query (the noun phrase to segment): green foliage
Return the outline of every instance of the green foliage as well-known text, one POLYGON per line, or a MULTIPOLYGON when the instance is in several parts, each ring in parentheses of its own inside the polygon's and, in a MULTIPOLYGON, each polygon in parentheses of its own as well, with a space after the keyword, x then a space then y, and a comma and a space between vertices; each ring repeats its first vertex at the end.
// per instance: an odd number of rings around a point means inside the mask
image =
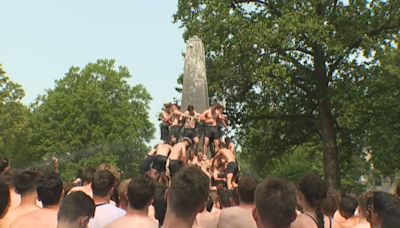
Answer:
MULTIPOLYGON (((227 102, 226 110, 238 133, 238 140, 256 170, 267 174, 269 164, 293 154, 293 148, 301 148, 315 145, 315 153, 321 153, 324 161, 324 173, 331 187, 337 187, 335 182, 341 174, 345 182, 350 179, 357 181, 359 172, 354 172, 352 162, 364 159, 363 149, 373 145, 372 130, 376 141, 381 137, 394 148, 398 140, 383 129, 379 132, 375 126, 389 123, 397 118, 390 114, 384 124, 381 119, 371 122, 371 127, 361 125, 353 113, 358 99, 364 99, 363 84, 375 85, 376 81, 371 78, 380 78, 381 65, 378 64, 381 54, 393 48, 393 43, 399 42, 400 16, 400 1, 351 1, 347 3, 340 1, 297 1, 185 0, 179 0, 177 12, 174 16, 175 21, 185 28, 184 39, 197 34, 205 44, 210 97, 215 96, 227 102), (353 171, 356 175, 348 175, 353 171)), ((382 106, 378 95, 373 103, 363 102, 364 106, 360 110, 375 110, 374 106, 382 106)), ((369 111, 365 117, 372 119, 378 119, 386 115, 369 111)), ((374 154, 385 149, 383 143, 377 144, 374 154)), ((361 165, 361 171, 367 166, 361 165)))
POLYGON ((105 161, 117 164, 126 175, 131 176, 138 171, 138 165, 142 160, 147 149, 145 143, 152 139, 154 128, 149 120, 148 111, 151 98, 148 92, 142 85, 130 86, 126 80, 131 77, 127 68, 121 66, 116 69, 114 60, 99 60, 95 63, 90 63, 82 69, 73 66, 61 80, 57 81, 54 89, 48 90, 46 95, 40 96, 32 106, 32 114, 31 123, 34 130, 32 134, 31 147, 33 153, 47 161, 51 160, 53 156, 60 157, 60 172, 67 180, 73 177, 78 167, 88 165, 95 166, 105 161))
POLYGON ((22 152, 27 149, 27 143, 26 139, 28 138, 30 131, 28 124, 29 110, 20 102, 24 95, 24 92, 20 85, 11 81, 3 69, 0 63, 0 155, 8 158, 13 165, 20 165, 25 163, 30 158, 25 158, 24 156, 20 156, 22 152))

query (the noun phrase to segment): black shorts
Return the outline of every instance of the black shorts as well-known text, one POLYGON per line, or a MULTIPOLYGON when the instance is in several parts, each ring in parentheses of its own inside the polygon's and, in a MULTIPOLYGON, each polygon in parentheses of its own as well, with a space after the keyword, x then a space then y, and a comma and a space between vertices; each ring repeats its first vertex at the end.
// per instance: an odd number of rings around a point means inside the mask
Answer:
POLYGON ((235 175, 238 173, 238 164, 235 162, 229 162, 227 166, 226 173, 231 173, 235 175))
POLYGON ((205 126, 204 136, 210 138, 208 139, 212 141, 218 139, 219 139, 218 128, 217 126, 205 126))
POLYGON ((183 163, 179 160, 170 160, 169 163, 169 169, 171 178, 182 168, 184 167, 183 163))
POLYGON ((179 134, 180 126, 174 125, 176 126, 171 126, 170 129, 170 135, 169 135, 170 137, 174 136, 175 138, 179 138, 179 134))
POLYGON ((189 128, 185 128, 183 132, 182 137, 187 137, 191 139, 193 142, 193 140, 196 136, 197 138, 198 136, 196 129, 189 128))
POLYGON ((141 173, 144 174, 149 171, 150 171, 152 163, 154 164, 155 157, 153 156, 147 156, 143 162, 142 165, 141 173))
POLYGON ((169 127, 167 125, 161 124, 160 127, 160 131, 161 135, 160 139, 164 141, 167 141, 169 138, 169 127))
POLYGON ((166 161, 167 161, 167 157, 160 155, 156 155, 154 159, 153 166, 156 169, 158 173, 161 173, 165 171, 166 161))

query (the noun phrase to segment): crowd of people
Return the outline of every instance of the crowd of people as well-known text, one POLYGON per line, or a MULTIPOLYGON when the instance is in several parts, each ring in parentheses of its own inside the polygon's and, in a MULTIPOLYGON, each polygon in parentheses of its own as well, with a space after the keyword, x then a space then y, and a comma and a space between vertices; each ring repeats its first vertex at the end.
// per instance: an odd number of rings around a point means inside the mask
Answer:
POLYGON ((46 227, 75 228, 163 227, 168 228, 236 228, 290 228, 400 228, 400 186, 397 192, 397 196, 382 192, 366 192, 360 195, 348 194, 341 194, 337 191, 328 189, 321 177, 317 175, 305 175, 296 185, 282 178, 268 177, 261 181, 249 176, 241 175, 233 142, 221 133, 220 125, 227 126, 227 120, 224 116, 222 106, 217 103, 201 114, 196 113, 193 106, 189 106, 187 111, 182 113, 176 104, 165 104, 162 116, 163 121, 161 135, 164 140, 148 152, 141 168, 141 175, 125 179, 114 165, 104 163, 95 168, 86 168, 78 172, 76 181, 70 183, 61 181, 56 162, 53 170, 13 170, 6 159, 0 159, 0 228, 46 227), (206 147, 198 147, 201 140, 212 143, 206 147), (202 124, 204 128, 202 132, 198 129, 202 124))

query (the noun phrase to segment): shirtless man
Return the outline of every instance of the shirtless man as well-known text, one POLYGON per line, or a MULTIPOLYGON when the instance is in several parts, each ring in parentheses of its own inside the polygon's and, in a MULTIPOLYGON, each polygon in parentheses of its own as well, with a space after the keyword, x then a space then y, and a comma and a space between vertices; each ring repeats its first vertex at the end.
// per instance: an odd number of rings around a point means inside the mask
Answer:
POLYGON ((343 197, 340 203, 339 208, 339 212, 346 220, 342 223, 340 224, 342 228, 351 228, 358 224, 359 222, 359 217, 354 214, 357 208, 358 204, 357 200, 355 198, 351 197, 343 197))
POLYGON ((234 186, 235 188, 234 178, 238 173, 239 169, 236 160, 235 156, 232 151, 225 148, 221 148, 215 156, 212 161, 212 164, 214 164, 214 160, 219 158, 221 156, 226 160, 227 164, 226 174, 227 180, 227 186, 229 190, 233 190, 234 186))
POLYGON ((197 156, 196 155, 194 151, 190 151, 189 154, 189 158, 187 162, 188 166, 197 166, 198 162, 197 156))
MULTIPOLYGON (((208 149, 210 141, 212 141, 214 145, 214 151, 218 151, 219 149, 219 141, 218 124, 223 118, 221 114, 218 110, 219 104, 215 103, 208 109, 202 113, 199 117, 200 120, 204 122, 205 126, 204 139, 204 145, 203 150, 204 154, 208 155, 208 149)), ((226 124, 225 127, 227 128, 226 124)))
POLYGON ((160 126, 161 140, 163 140, 165 142, 169 140, 169 127, 171 124, 172 123, 171 118, 172 117, 171 112, 171 106, 173 106, 169 103, 165 103, 162 111, 160 115, 160 119, 162 122, 160 126))
POLYGON ((25 171, 16 175, 13 181, 13 185, 15 186, 16 192, 21 195, 21 204, 12 210, 10 210, 4 218, 0 220, 0 227, 9 227, 16 218, 25 214, 35 211, 39 209, 36 204, 37 195, 36 188, 36 182, 39 177, 38 173, 31 171, 25 171))
POLYGON ((127 193, 126 191, 126 196, 128 200, 128 205, 127 214, 108 225, 104 227, 107 228, 132 227, 155 228, 159 227, 157 222, 156 222, 148 216, 148 207, 152 204, 153 200, 153 196, 155 191, 155 186, 152 180, 143 176, 138 178, 134 179, 129 183, 127 193))
POLYGON ((22 228, 34 226, 34 227, 49 228, 53 228, 57 226, 57 216, 59 208, 61 198, 63 194, 63 183, 59 176, 55 174, 46 174, 41 177, 38 182, 36 188, 39 200, 43 203, 43 208, 34 211, 24 215, 20 216, 14 220, 10 227, 13 228, 22 228))
POLYGON ((198 165, 201 169, 210 179, 211 181, 211 176, 212 176, 210 172, 211 165, 211 161, 206 158, 208 157, 201 152, 198 152, 197 161, 198 159, 197 167, 198 165))
POLYGON ((254 193, 258 183, 256 179, 244 176, 240 179, 239 186, 239 197, 240 205, 228 208, 222 210, 219 217, 219 223, 218 227, 221 228, 252 228, 250 227, 256 228, 256 224, 254 220, 252 215, 252 211, 254 207, 254 193))
POLYGON ((187 137, 183 137, 181 141, 173 146, 171 152, 169 156, 169 166, 170 176, 171 178, 182 168, 187 166, 187 163, 186 152, 188 148, 192 143, 191 139, 187 137))
POLYGON ((165 143, 161 143, 157 145, 155 159, 154 157, 153 164, 154 168, 156 169, 159 175, 161 175, 160 181, 164 179, 165 182, 165 171, 166 164, 168 157, 171 152, 172 148, 171 145, 165 143))
POLYGON ((183 137, 187 137, 191 139, 193 141, 194 145, 195 151, 197 151, 197 146, 199 142, 199 139, 196 126, 197 121, 200 114, 195 111, 193 105, 190 105, 189 104, 188 109, 183 115, 184 120, 184 124, 183 137))
MULTIPOLYGON (((157 146, 159 145, 157 145, 147 153, 146 157, 143 162, 141 170, 141 174, 143 175, 145 174, 149 176, 153 176, 152 173, 152 163, 154 167, 154 162, 157 149, 157 146)), ((154 168, 153 169, 154 171, 154 168)))
POLYGON ((225 141, 224 139, 226 147, 226 148, 232 151, 234 155, 235 153, 235 146, 229 137, 225 137, 225 141))
POLYGON ((180 110, 180 106, 176 105, 178 104, 173 104, 171 109, 172 109, 172 115, 171 119, 172 121, 170 128, 170 140, 173 146, 178 140, 179 136, 179 132, 181 128, 181 124, 180 126, 183 117, 183 113, 180 110))

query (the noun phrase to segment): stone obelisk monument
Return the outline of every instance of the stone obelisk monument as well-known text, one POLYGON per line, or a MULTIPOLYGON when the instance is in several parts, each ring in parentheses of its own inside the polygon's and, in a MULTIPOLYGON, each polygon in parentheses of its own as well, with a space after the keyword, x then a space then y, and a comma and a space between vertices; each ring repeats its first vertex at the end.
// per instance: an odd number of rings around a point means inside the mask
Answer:
POLYGON ((182 103, 182 111, 186 111, 189 104, 192 104, 197 112, 201 113, 208 108, 208 91, 206 74, 205 57, 205 52, 203 44, 201 39, 196 36, 193 36, 187 41, 185 57, 184 73, 183 80, 182 103))

